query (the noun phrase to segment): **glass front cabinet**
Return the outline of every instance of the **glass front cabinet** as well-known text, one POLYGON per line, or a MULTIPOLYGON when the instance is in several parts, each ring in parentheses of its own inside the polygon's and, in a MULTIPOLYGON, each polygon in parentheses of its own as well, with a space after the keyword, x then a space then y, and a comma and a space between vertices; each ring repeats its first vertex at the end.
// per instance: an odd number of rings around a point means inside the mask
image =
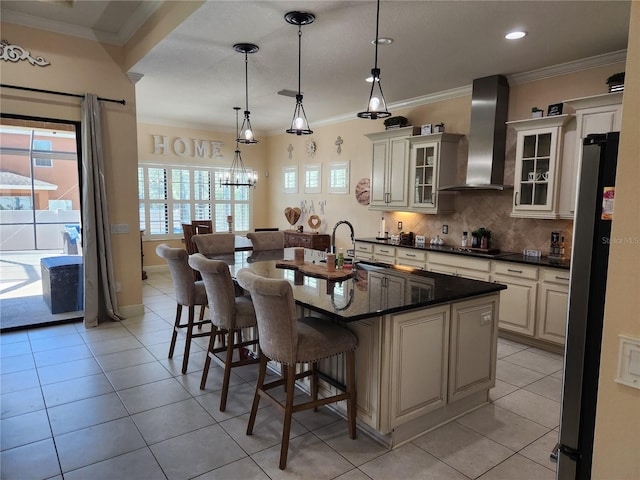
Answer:
POLYGON ((517 133, 512 217, 537 218, 559 218, 558 210, 559 204, 559 190, 563 143, 563 128, 572 117, 571 115, 559 115, 519 121, 508 122, 509 127, 513 128, 517 133))
POLYGON ((432 214, 453 212, 453 192, 440 192, 438 188, 454 185, 456 181, 458 143, 462 135, 443 133, 410 137, 409 210, 432 214))

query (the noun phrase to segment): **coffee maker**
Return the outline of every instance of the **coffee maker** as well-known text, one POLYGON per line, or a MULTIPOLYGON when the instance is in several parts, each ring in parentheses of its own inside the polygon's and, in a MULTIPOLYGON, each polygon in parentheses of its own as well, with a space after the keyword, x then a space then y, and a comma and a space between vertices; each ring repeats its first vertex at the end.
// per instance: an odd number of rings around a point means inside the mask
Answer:
POLYGON ((563 232, 559 231, 552 231, 551 234, 550 245, 548 257, 553 258, 559 259, 564 258, 565 254, 564 237, 563 232))

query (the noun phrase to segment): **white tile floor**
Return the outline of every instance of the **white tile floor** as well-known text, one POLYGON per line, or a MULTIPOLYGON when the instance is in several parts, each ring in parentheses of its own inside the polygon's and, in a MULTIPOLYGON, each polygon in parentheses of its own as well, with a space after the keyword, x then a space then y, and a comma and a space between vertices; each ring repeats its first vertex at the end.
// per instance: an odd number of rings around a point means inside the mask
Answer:
MULTIPOLYGON (((227 412, 218 411, 221 368, 212 366, 206 390, 198 390, 204 357, 203 338, 193 345, 187 375, 180 374, 181 356, 166 359, 175 304, 171 297, 172 288, 169 274, 151 273, 144 287, 145 315, 85 331, 80 322, 1 334, 0 465, 1 479, 194 479, 423 479, 542 480, 555 478, 555 466, 548 457, 556 441, 559 421, 562 357, 506 340, 499 340, 498 381, 491 393, 491 403, 390 452, 361 432, 355 441, 348 439, 346 422, 326 408, 296 414, 292 430, 287 470, 278 470, 281 417, 271 406, 259 411, 253 437, 244 435, 256 376, 255 365, 233 370, 227 412)), ((179 342, 176 352, 181 352, 185 343, 179 342)))

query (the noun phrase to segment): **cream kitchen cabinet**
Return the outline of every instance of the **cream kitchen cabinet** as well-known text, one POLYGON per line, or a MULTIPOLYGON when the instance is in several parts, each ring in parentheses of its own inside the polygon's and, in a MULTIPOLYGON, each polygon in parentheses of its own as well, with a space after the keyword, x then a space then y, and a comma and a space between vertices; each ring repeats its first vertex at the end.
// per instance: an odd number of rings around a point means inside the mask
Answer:
POLYGON ((427 252, 417 249, 397 247, 396 250, 396 255, 395 264, 405 266, 424 270, 426 268, 426 264, 427 252))
POLYGON ((575 131, 572 136, 571 154, 570 159, 565 159, 566 165, 563 169, 563 174, 562 191, 565 197, 561 199, 561 218, 573 218, 577 188, 577 181, 579 177, 582 154, 583 139, 591 134, 612 132, 621 130, 622 116, 622 102, 623 92, 618 92, 568 100, 563 102, 575 110, 575 131))
POLYGON ((373 244, 365 242, 355 242, 354 253, 357 260, 373 261, 373 244))
POLYGON ((428 270, 433 272, 459 276, 479 280, 486 281, 490 281, 491 264, 491 260, 484 259, 452 254, 428 252, 428 270))
POLYGON ((447 402, 447 393, 449 342, 449 327, 450 305, 444 305, 439 307, 394 315, 386 325, 391 347, 388 382, 388 418, 382 418, 382 430, 389 430, 445 406, 447 402))
POLYGON ((437 134, 414 136, 409 138, 410 152, 409 187, 409 210, 430 214, 451 213, 454 209, 454 194, 450 192, 439 192, 440 187, 456 184, 457 156, 458 142, 463 136, 456 134, 441 133, 437 134))
POLYGON ((514 195, 511 216, 527 218, 547 218, 554 219, 559 217, 559 192, 563 142, 563 131, 565 124, 573 117, 570 115, 560 115, 526 120, 507 122, 509 126, 515 130, 517 135, 516 146, 516 157, 514 183, 514 195))
POLYGON ((498 314, 498 295, 489 297, 474 299, 453 304, 451 315, 451 343, 449 367, 450 374, 448 384, 448 402, 454 402, 478 392, 495 386, 498 325, 494 319, 498 314))
POLYGON ((396 210, 401 207, 406 209, 408 205, 408 173, 409 145, 407 139, 418 131, 418 127, 405 127, 366 135, 372 142, 372 163, 370 201, 369 208, 383 210, 396 210))
POLYGON ((395 264, 396 250, 396 246, 373 244, 373 261, 380 262, 390 264, 395 264))
POLYGON ((541 268, 540 271, 541 276, 536 331, 536 336, 541 339, 562 345, 564 346, 567 321, 569 288, 569 272, 562 270, 550 268, 541 268))
POLYGON ((494 262, 493 278, 495 282, 507 285, 507 289, 500 292, 499 328, 531 337, 535 336, 537 298, 538 288, 538 268, 517 263, 503 262, 494 262))

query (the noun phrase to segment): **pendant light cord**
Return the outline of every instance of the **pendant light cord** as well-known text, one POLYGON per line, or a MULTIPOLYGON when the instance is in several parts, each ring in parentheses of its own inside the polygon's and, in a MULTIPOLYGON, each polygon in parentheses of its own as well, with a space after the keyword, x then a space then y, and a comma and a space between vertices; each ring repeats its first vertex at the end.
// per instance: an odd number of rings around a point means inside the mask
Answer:
MULTIPOLYGON (((375 51, 374 68, 376 69, 378 68, 377 64, 378 56, 378 44, 379 26, 380 4, 380 0, 378 0, 377 3, 376 25, 375 44, 375 51)), ((375 78, 374 81, 375 83, 375 78)))
POLYGON ((298 55, 299 65, 298 86, 298 95, 302 94, 301 93, 301 35, 302 37, 301 29, 301 25, 299 25, 298 40, 299 38, 299 51, 298 55))
POLYGON ((247 111, 249 110, 248 105, 248 54, 249 53, 245 52, 245 107, 246 105, 245 110, 247 111))

